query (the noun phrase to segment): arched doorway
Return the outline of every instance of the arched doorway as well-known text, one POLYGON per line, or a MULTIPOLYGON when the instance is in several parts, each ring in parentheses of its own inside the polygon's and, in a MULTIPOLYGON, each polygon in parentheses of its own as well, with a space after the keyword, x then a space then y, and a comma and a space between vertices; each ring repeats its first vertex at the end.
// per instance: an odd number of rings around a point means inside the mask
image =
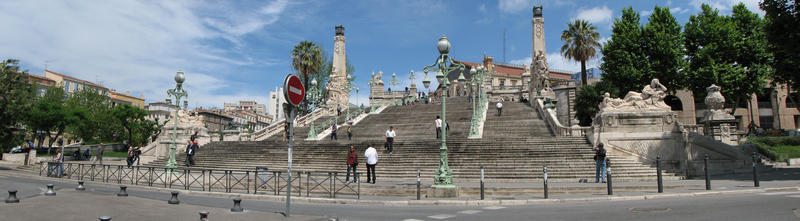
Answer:
POLYGON ((676 96, 672 95, 668 95, 664 98, 664 102, 671 107, 671 110, 676 111, 682 111, 683 109, 683 105, 681 99, 676 96))

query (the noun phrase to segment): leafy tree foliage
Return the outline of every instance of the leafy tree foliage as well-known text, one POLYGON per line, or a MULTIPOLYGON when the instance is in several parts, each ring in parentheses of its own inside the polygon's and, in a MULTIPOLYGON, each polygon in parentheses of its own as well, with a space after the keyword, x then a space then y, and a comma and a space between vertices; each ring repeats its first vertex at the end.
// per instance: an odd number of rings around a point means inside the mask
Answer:
MULTIPOLYGON (((86 117, 85 109, 81 108, 67 108, 66 103, 67 97, 62 87, 52 87, 47 89, 45 94, 35 102, 29 113, 26 124, 32 132, 43 131, 49 139, 48 147, 52 147, 53 142, 64 134, 67 126, 81 123, 86 117)), ((40 139, 40 147, 43 140, 40 139)), ((48 148, 48 154, 52 150, 48 148)))
MULTIPOLYGON (((763 0, 760 4, 761 8, 766 12, 764 17, 766 21, 764 28, 765 36, 768 42, 767 49, 775 58, 770 62, 772 67, 774 67, 774 74, 773 81, 780 83, 787 83, 795 90, 800 89, 800 39, 800 28, 800 1, 778 0, 763 0)), ((795 103, 800 102, 800 97, 791 97, 795 103)))
POLYGON ((587 85, 586 65, 586 61, 596 56, 596 52, 601 46, 599 42, 600 36, 595 26, 584 20, 579 19, 567 24, 569 29, 562 31, 561 39, 564 43, 561 48, 561 52, 565 57, 576 61, 580 61, 581 65, 581 85, 587 85))
MULTIPOLYGON (((323 56, 322 55, 321 48, 313 42, 309 41, 303 41, 294 47, 291 53, 292 60, 292 66, 297 72, 305 87, 307 88, 311 85, 309 83, 314 73, 318 73, 321 68, 323 56)), ((308 112, 309 106, 308 97, 306 97, 303 102, 301 112, 308 112)))
POLYGON ((577 92, 575 100, 576 114, 576 118, 578 119, 581 126, 587 126, 591 125, 593 118, 599 110, 599 104, 602 102, 604 93, 608 93, 614 96, 620 92, 612 83, 606 81, 602 81, 589 85, 581 86, 577 92))
POLYGON ((639 86, 649 82, 650 65, 645 54, 645 44, 643 38, 643 28, 640 22, 640 17, 638 13, 631 7, 622 10, 622 16, 614 21, 611 38, 605 43, 602 49, 603 59, 600 68, 605 73, 602 77, 603 82, 606 82, 619 88, 620 91, 628 91, 637 90, 639 86))
POLYGON ((24 134, 20 132, 27 112, 31 109, 34 98, 34 87, 28 83, 27 71, 20 71, 17 60, 10 59, 0 62, 0 152, 5 152, 10 148, 23 142, 24 134))
POLYGON ((640 86, 649 83, 651 79, 657 78, 671 91, 684 88, 687 78, 683 69, 685 68, 683 40, 683 36, 681 32, 681 26, 670 12, 668 7, 661 7, 655 6, 653 13, 649 18, 648 23, 644 28, 642 38, 644 49, 644 53, 647 58, 645 62, 649 63, 645 78, 637 80, 635 85, 640 86))

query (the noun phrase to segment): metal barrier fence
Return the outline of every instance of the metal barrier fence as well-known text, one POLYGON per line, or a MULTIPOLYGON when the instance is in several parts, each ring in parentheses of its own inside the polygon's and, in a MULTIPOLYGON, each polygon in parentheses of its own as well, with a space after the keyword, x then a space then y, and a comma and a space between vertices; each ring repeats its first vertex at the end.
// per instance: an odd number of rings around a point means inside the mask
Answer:
MULTIPOLYGON (((285 194, 289 183, 288 177, 285 171, 278 171, 259 168, 252 170, 228 170, 201 168, 191 168, 171 169, 160 167, 138 166, 128 167, 121 165, 105 165, 74 163, 63 163, 63 174, 58 174, 59 163, 49 162, 40 164, 39 175, 66 179, 98 181, 110 183, 151 186, 173 189, 196 190, 215 192, 279 195, 285 194)), ((342 195, 354 196, 360 200, 360 183, 347 181, 346 177, 335 171, 294 171, 291 177, 292 195, 309 197, 311 196, 335 198, 342 195)), ((357 177, 361 177, 362 173, 358 173, 357 177)))

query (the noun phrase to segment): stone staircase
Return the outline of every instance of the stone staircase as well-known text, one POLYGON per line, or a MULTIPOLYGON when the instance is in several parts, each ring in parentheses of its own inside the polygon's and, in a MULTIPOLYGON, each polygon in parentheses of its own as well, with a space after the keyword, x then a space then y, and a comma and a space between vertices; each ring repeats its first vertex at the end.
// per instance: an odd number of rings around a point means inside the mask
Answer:
MULTIPOLYGON (((451 129, 448 133, 449 164, 454 174, 454 182, 473 182, 480 179, 480 167, 484 166, 486 179, 495 182, 527 182, 542 179, 542 167, 548 166, 548 178, 555 182, 577 182, 582 179, 593 180, 595 171, 591 144, 583 137, 554 137, 533 109, 526 104, 505 102, 502 116, 496 116, 496 107, 490 105, 482 139, 467 139, 473 106, 463 98, 448 98, 447 117, 451 129)), ((339 139, 332 141, 327 138, 317 141, 295 140, 293 156, 293 170, 324 171, 346 171, 346 157, 350 145, 354 145, 359 153, 359 172, 365 172, 363 152, 370 143, 381 152, 384 141, 384 133, 389 126, 393 126, 397 132, 393 155, 379 153, 380 160, 377 168, 379 180, 415 181, 418 167, 424 179, 433 179, 434 170, 438 167, 440 140, 435 138, 434 118, 441 113, 441 104, 417 104, 417 105, 389 107, 380 114, 371 115, 352 127, 354 135, 352 140, 347 140, 345 127, 340 128, 339 139)), ((257 167, 266 167, 272 170, 285 170, 287 163, 287 145, 279 135, 263 141, 241 141, 213 142, 201 147, 195 158, 197 168, 253 170, 257 167)), ((644 165, 636 160, 614 155, 610 156, 615 181, 655 180, 656 170, 649 165, 644 165)), ((299 127, 294 129, 298 138, 305 138, 309 127, 299 127)), ((163 166, 166 159, 160 159, 148 165, 163 166)), ((681 178, 670 173, 665 173, 665 180, 681 178)), ((180 153, 177 159, 180 165, 186 157, 180 153)), ((328 119, 321 119, 316 120, 320 123, 328 119)))

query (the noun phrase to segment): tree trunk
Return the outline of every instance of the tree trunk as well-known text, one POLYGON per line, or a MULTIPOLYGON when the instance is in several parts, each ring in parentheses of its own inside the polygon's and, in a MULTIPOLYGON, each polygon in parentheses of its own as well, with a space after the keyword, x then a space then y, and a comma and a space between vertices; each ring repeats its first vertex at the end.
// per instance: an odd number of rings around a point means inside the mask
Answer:
POLYGON ((587 85, 587 79, 586 66, 586 62, 585 60, 581 60, 581 86, 583 86, 587 85))
POLYGON ((56 138, 60 137, 63 132, 63 129, 60 129, 53 138, 48 133, 48 138, 50 138, 50 139, 48 143, 48 154, 51 154, 52 145, 55 141, 56 138))

